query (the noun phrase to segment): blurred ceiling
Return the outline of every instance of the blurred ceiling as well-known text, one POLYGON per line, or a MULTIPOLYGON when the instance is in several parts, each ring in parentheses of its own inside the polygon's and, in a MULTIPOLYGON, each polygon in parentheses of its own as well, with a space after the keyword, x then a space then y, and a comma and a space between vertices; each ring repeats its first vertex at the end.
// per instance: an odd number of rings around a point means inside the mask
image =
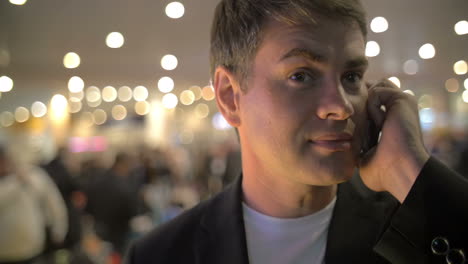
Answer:
MULTIPOLYGON (((115 87, 145 85, 153 95, 159 93, 156 82, 163 76, 169 76, 175 80, 175 94, 193 85, 206 86, 209 82, 208 64, 209 32, 214 7, 220 0, 179 0, 185 5, 185 15, 179 19, 170 19, 164 12, 165 6, 172 1, 162 0, 40 0, 30 0, 23 6, 14 5, 5 0, 0 2, 0 75, 7 75, 15 81, 12 92, 3 93, 0 99, 0 111, 13 111, 18 106, 30 106, 36 99, 47 103, 54 93, 68 94, 67 85, 69 78, 76 75, 82 77, 87 87, 93 85, 102 88, 108 85, 115 87), (114 31, 122 32, 126 40, 122 48, 110 49, 104 44, 107 34, 114 31), (66 69, 63 65, 63 56, 70 51, 78 53, 81 58, 81 65, 75 69, 66 69), (165 54, 177 55, 179 63, 175 70, 167 71, 161 68, 160 61, 165 54)), ((457 76, 453 71, 453 64, 460 59, 468 60, 468 35, 457 36, 454 31, 455 22, 468 19, 468 0, 364 0, 369 20, 377 16, 384 16, 390 24, 386 32, 377 34, 370 31, 368 39, 377 41, 382 49, 380 55, 371 59, 371 70, 368 76, 372 79, 393 76, 400 77, 403 89, 413 89, 417 94, 444 89, 444 83, 449 78, 457 78, 462 82, 467 76, 457 76), (425 43, 432 43, 436 49, 435 58, 423 61, 418 54, 419 47, 425 43), (403 73, 402 64, 410 58, 419 62, 419 73, 413 76, 403 73)))

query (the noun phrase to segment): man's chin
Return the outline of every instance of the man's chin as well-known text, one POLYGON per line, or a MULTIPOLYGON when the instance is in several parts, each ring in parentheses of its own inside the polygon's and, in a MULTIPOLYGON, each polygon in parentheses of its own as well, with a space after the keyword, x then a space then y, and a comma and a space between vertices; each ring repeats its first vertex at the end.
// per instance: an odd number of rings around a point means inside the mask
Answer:
POLYGON ((339 184, 348 181, 353 177, 354 173, 354 167, 348 168, 346 169, 333 167, 329 168, 325 168, 321 167, 321 168, 310 169, 308 175, 304 175, 303 177, 307 178, 307 183, 311 185, 322 186, 327 186, 339 184))

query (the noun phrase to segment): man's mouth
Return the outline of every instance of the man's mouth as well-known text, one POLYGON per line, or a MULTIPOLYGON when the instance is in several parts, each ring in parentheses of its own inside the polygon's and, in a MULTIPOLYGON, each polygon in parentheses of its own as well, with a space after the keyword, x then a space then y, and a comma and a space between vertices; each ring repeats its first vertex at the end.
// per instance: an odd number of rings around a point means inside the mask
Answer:
POLYGON ((352 137, 350 134, 346 133, 341 133, 337 134, 327 134, 319 136, 313 139, 308 141, 313 147, 316 147, 325 150, 334 152, 339 151, 346 151, 351 149, 352 141, 352 137))

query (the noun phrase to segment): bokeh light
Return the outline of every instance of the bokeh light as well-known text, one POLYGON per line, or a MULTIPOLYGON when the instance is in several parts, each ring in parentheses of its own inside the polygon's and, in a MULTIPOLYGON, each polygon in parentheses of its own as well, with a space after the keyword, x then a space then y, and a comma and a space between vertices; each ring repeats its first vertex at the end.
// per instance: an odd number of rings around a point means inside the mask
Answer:
POLYGON ((70 69, 76 68, 80 65, 81 59, 80 61, 80 57, 77 53, 73 52, 69 52, 64 56, 63 61, 64 67, 70 69))
POLYGON ((425 43, 427 44, 422 45, 419 50, 419 56, 423 59, 430 59, 434 57, 436 53, 435 47, 431 44, 429 43, 425 43))
POLYGON ((198 100, 202 98, 202 89, 198 86, 192 86, 188 89, 193 92, 195 97, 195 100, 198 100))
POLYGON ((134 88, 133 92, 133 96, 134 100, 139 102, 144 101, 148 98, 149 94, 147 88, 143 86, 138 86, 134 88))
POLYGON ((462 94, 462 100, 466 103, 468 103, 468 90, 465 90, 462 94))
POLYGON ((108 34, 106 38, 106 45, 110 48, 119 48, 123 46, 124 44, 124 36, 119 32, 112 32, 108 34))
POLYGON ((205 86, 202 90, 202 96, 204 100, 209 101, 213 100, 215 97, 214 89, 210 86, 205 86))
POLYGON ((379 55, 380 53, 380 48, 379 44, 375 41, 368 41, 366 45, 365 54, 368 57, 374 57, 379 55))
POLYGON ((127 115, 127 109, 122 105, 115 105, 112 109, 112 117, 116 120, 124 120, 127 115))
POLYGON ((22 123, 27 121, 28 120, 30 115, 28 109, 24 107, 17 107, 15 111, 15 119, 18 123, 22 123))
POLYGON ((195 114, 197 118, 201 119, 206 118, 209 114, 209 109, 208 105, 207 105, 203 103, 199 103, 195 108, 195 114))
POLYGON ((445 83, 445 87, 448 92, 454 93, 458 91, 459 89, 459 84, 458 80, 454 78, 449 78, 445 83))
POLYGON ((78 113, 82 108, 82 102, 73 98, 71 98, 69 102, 69 112, 72 113, 78 113))
POLYGON ((401 82, 398 77, 392 76, 394 77, 389 77, 388 80, 389 80, 393 83, 399 88, 401 88, 401 82))
POLYGON ((191 105, 195 101, 195 97, 194 93, 190 90, 184 90, 180 95, 180 102, 184 105, 191 105))
POLYGON ((167 93, 171 92, 174 88, 174 82, 172 79, 172 78, 166 76, 161 78, 160 79, 158 82, 158 89, 163 93, 167 93))
POLYGON ((161 60, 161 65, 163 69, 168 70, 174 70, 178 65, 178 60, 174 55, 168 54, 164 56, 163 57, 161 60))
POLYGON ((118 92, 118 96, 119 100, 123 102, 126 102, 132 99, 133 93, 131 88, 127 86, 123 86, 119 88, 118 92))
POLYGON ((57 94, 53 96, 51 100, 51 108, 55 111, 63 111, 67 108, 68 104, 67 100, 64 96, 60 94, 57 94))
POLYGON ((4 127, 8 127, 14 124, 15 120, 15 119, 14 115, 10 112, 6 111, 7 112, 3 112, 0 116, 0 121, 2 126, 4 127))
POLYGON ((117 91, 114 87, 110 86, 107 86, 103 88, 102 93, 102 99, 106 102, 112 102, 116 100, 117 96, 117 91))
POLYGON ((78 76, 74 76, 70 78, 68 82, 68 90, 72 93, 77 93, 81 92, 84 88, 85 84, 83 80, 83 79, 78 76))
POLYGON ((86 93, 86 100, 89 102, 94 103, 92 102, 97 102, 101 100, 101 94, 100 89, 94 86, 91 86, 87 88, 86 93))
POLYGON ((455 32, 459 35, 463 35, 468 34, 468 21, 464 20, 457 22, 454 27, 455 32))
POLYGON ((166 15, 171 18, 176 19, 180 18, 184 15, 185 9, 183 4, 179 2, 171 2, 166 6, 165 11, 166 15))
POLYGON ((100 125, 104 124, 107 120, 107 114, 104 110, 100 109, 96 109, 93 113, 93 120, 94 124, 99 125, 100 125))
POLYGON ((28 1, 26 0, 9 0, 10 3, 16 5, 23 5, 28 1))
POLYGON ((464 84, 464 88, 468 90, 468 77, 466 80, 465 78, 464 84))
POLYGON ((169 94, 165 94, 162 99, 162 104, 165 108, 170 109, 172 109, 176 107, 178 103, 178 99, 177 96, 171 93, 167 93, 169 94))
POLYGON ((135 103, 135 108, 134 106, 135 112, 139 115, 146 115, 150 112, 151 108, 151 105, 146 101, 140 101, 135 103))
POLYGON ((47 108, 45 104, 39 101, 37 101, 33 103, 31 107, 31 114, 35 117, 39 118, 45 116, 47 112, 47 108))
POLYGON ((455 63, 453 67, 454 71, 457 75, 463 75, 467 73, 468 71, 468 66, 466 61, 462 60, 460 60, 455 63))
POLYGON ((409 75, 413 75, 417 74, 419 70, 419 66, 417 62, 418 61, 412 60, 408 60, 404 63, 403 68, 404 72, 409 75))
POLYGON ((370 26, 371 30, 375 33, 380 33, 385 32, 388 28, 388 24, 387 20, 383 17, 376 17, 371 21, 370 26))
POLYGON ((7 92, 11 91, 14 85, 14 83, 12 79, 10 77, 6 76, 1 76, 0 79, 0 92, 7 92))

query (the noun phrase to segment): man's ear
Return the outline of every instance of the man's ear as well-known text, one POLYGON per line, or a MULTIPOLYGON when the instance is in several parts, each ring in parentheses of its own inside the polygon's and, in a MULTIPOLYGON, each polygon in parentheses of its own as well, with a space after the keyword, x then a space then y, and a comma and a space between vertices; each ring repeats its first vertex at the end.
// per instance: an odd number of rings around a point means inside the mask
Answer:
POLYGON ((241 90, 240 91, 240 86, 235 77, 233 73, 226 68, 222 66, 217 66, 214 76, 213 84, 216 96, 217 105, 221 113, 229 124, 234 127, 238 127, 241 122, 239 114, 239 101, 238 101, 241 90))

